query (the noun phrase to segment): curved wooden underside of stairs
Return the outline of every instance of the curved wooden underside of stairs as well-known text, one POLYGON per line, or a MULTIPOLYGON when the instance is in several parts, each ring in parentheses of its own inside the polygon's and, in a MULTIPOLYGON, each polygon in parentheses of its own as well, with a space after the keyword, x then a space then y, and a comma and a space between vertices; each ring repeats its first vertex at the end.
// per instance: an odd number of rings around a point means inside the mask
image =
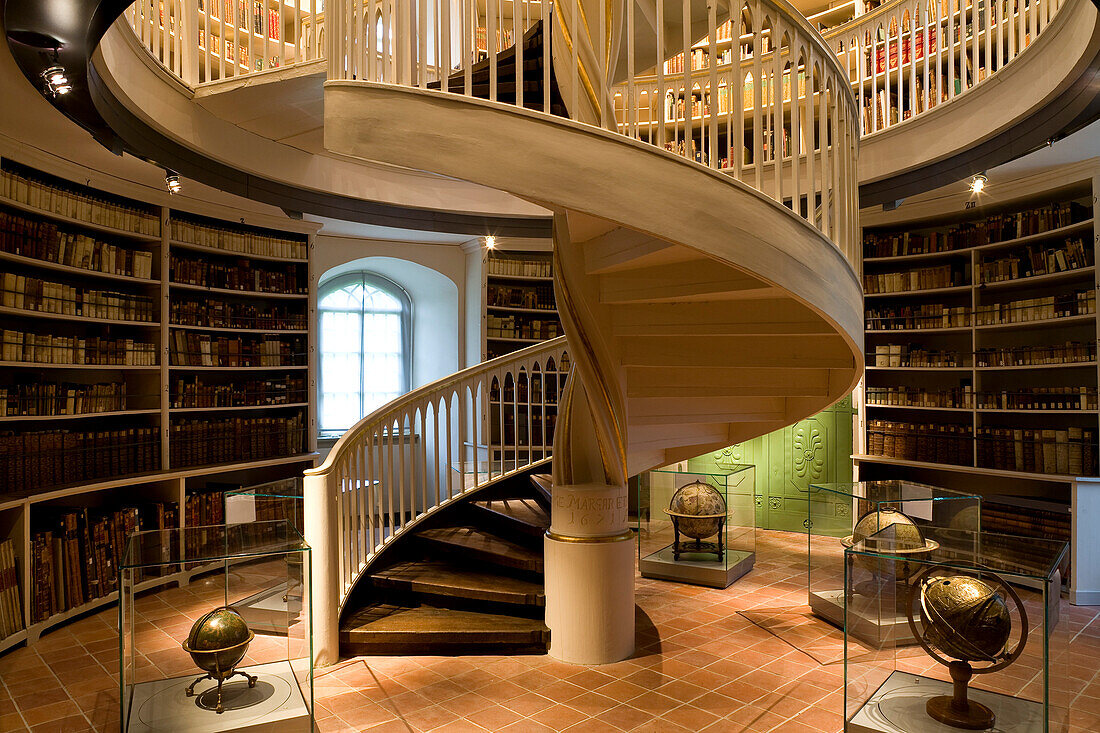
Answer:
POLYGON ((862 371, 862 292, 854 270, 834 244, 793 212, 738 181, 667 152, 597 128, 500 103, 383 84, 338 81, 325 84, 325 144, 330 152, 437 172, 506 191, 556 210, 555 246, 582 253, 563 273, 600 352, 610 355, 626 401, 629 474, 759 435, 820 411, 852 390, 862 371))

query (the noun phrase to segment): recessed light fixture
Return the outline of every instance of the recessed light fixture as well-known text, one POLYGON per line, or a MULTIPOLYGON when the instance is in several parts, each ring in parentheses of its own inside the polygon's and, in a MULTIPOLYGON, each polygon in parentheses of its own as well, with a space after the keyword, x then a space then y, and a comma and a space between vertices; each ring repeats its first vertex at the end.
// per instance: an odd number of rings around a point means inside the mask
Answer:
POLYGON ((970 191, 975 194, 979 194, 984 191, 988 178, 984 173, 979 173, 972 178, 970 184, 970 191))
POLYGON ((180 175, 174 171, 167 169, 166 171, 165 182, 169 192, 172 194, 176 194, 181 191, 182 187, 180 175))
POLYGON ((496 244, 496 237, 492 235, 488 235, 484 238, 486 249, 494 249, 496 244))

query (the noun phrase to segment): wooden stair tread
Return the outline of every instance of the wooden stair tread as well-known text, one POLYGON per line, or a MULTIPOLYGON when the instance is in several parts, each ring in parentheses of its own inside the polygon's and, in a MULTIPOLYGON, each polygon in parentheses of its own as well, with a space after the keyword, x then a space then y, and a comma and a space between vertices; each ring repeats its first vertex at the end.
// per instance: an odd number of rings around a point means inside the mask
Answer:
POLYGON ((531 485, 535 491, 535 500, 549 512, 552 500, 552 474, 547 474, 538 473, 529 475, 531 485))
POLYGON ((543 606, 545 602, 543 584, 514 577, 484 572, 445 561, 403 561, 372 574, 372 582, 379 587, 443 596, 525 605, 543 606))
POLYGON ((410 654, 454 654, 545 653, 549 639, 549 630, 541 620, 506 615, 442 608, 424 605, 416 606, 381 602, 367 605, 348 617, 341 627, 340 640, 346 653, 395 655, 410 654))
POLYGON ((550 517, 547 511, 533 499, 523 498, 472 502, 474 505, 484 510, 504 515, 515 521, 520 522, 540 531, 548 528, 550 524, 550 517))
POLYGON ((479 559, 507 567, 541 573, 543 569, 542 553, 496 536, 475 527, 467 526, 457 526, 422 530, 414 535, 419 539, 443 546, 451 550, 456 550, 479 559))
POLYGON ((354 633, 384 633, 443 634, 459 632, 517 633, 545 632, 549 630, 543 621, 524 617, 445 608, 426 605, 414 606, 383 602, 368 605, 353 614, 344 625, 341 632, 354 633))

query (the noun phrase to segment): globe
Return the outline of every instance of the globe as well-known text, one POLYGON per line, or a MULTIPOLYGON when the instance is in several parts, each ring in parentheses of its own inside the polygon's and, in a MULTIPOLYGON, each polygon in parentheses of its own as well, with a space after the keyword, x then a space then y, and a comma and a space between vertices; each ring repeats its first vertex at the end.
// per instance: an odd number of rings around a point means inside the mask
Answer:
MULTIPOLYGON (((890 557, 904 556, 920 560, 939 547, 937 542, 925 538, 920 528, 904 513, 892 507, 883 507, 866 513, 857 521, 852 534, 841 540, 844 547, 849 548, 860 545, 860 549, 873 553, 880 552, 890 557)), ((898 582, 905 582, 919 569, 917 563, 905 560, 879 559, 858 553, 853 559, 854 563, 880 580, 886 580, 891 577, 898 582)), ((872 596, 876 592, 868 587, 856 592, 868 591, 872 596)), ((904 594, 898 594, 897 601, 902 602, 904 594)))
POLYGON ((718 534, 726 515, 727 509, 725 499, 715 488, 702 481, 695 481, 679 488, 672 497, 667 512, 675 521, 680 534, 699 540, 718 534))
POLYGON ((1012 626, 1009 606, 1005 599, 994 587, 979 579, 968 576, 957 575, 948 577, 934 576, 925 580, 920 589, 920 617, 925 630, 925 638, 930 644, 950 657, 967 662, 995 662, 1004 657, 1012 626))
POLYGON ((892 507, 886 507, 869 512, 862 516, 854 528, 850 539, 852 544, 864 542, 867 549, 874 550, 883 535, 889 535, 889 548, 884 548, 893 551, 918 550, 925 548, 925 539, 921 530, 906 514, 892 507), (878 534, 889 528, 892 532, 878 534))
POLYGON ((224 680, 239 674, 247 679, 249 688, 254 688, 257 678, 244 672, 235 669, 244 657, 254 634, 238 612, 227 606, 221 606, 208 612, 195 621, 182 648, 188 652, 196 665, 207 673, 191 683, 184 693, 189 697, 193 695, 195 685, 205 679, 214 679, 217 683, 216 713, 224 712, 222 701, 222 688, 224 680))

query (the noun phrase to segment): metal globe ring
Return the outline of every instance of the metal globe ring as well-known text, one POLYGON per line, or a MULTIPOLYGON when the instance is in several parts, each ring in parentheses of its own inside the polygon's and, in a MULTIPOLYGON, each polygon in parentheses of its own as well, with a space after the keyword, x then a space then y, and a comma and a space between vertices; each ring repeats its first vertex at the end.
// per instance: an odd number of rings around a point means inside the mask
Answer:
MULTIPOLYGON (((981 574, 983 579, 991 577, 1005 592, 1006 596, 1010 597, 1015 605, 1021 621, 1021 637, 1012 652, 1006 652, 1002 660, 986 667, 972 669, 973 674, 985 674, 1001 670, 1015 662, 1022 652, 1027 642, 1029 631, 1029 622, 1025 607, 1017 592, 1007 583, 994 573, 988 572, 981 574)), ((934 572, 943 570, 938 566, 933 565, 927 568, 914 579, 908 593, 907 619, 914 637, 928 654, 939 663, 949 668, 953 662, 939 653, 927 642, 924 634, 919 630, 913 614, 913 608, 917 599, 916 595, 928 577, 934 572)))

